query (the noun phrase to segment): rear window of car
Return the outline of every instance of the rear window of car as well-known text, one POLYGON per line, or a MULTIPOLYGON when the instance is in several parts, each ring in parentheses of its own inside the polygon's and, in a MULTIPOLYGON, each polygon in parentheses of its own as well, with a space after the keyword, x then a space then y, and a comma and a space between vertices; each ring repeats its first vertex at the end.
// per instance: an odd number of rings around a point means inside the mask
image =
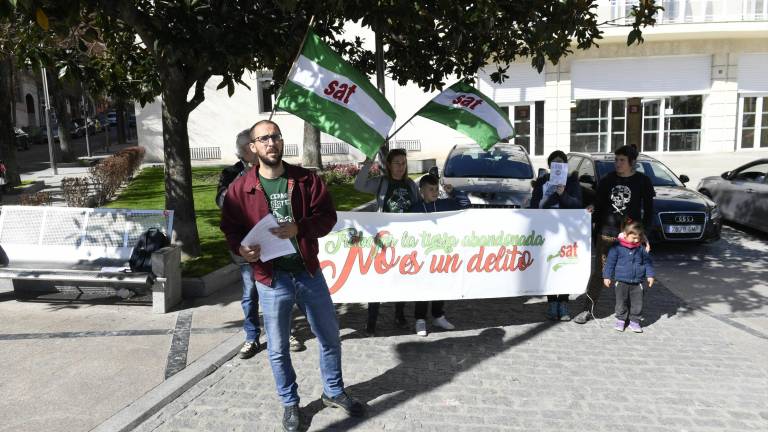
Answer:
POLYGON ((495 147, 487 152, 479 147, 456 147, 449 156, 446 164, 444 176, 449 177, 462 177, 509 178, 525 179, 533 177, 533 169, 526 154, 522 151, 512 148, 495 147))
MULTIPOLYGON (((635 170, 648 176, 654 186, 681 186, 683 185, 669 169, 661 163, 657 161, 651 161, 646 160, 636 162, 635 170)), ((601 179, 611 172, 615 171, 615 165, 613 160, 607 160, 605 161, 597 161, 597 167, 599 178, 601 179)))

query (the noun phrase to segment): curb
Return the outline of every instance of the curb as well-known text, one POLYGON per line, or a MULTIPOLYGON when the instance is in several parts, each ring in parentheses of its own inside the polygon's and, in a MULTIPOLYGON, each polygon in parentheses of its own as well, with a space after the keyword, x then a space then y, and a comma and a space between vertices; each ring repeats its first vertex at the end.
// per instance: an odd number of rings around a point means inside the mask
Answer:
POLYGON ((206 297, 223 288, 241 280, 241 275, 237 264, 229 264, 200 277, 186 277, 182 279, 182 298, 206 297))
POLYGON ((136 400, 91 430, 91 432, 127 432, 132 430, 178 397, 201 380, 215 371, 234 356, 239 350, 242 344, 243 335, 239 332, 231 336, 181 371, 152 389, 136 400))

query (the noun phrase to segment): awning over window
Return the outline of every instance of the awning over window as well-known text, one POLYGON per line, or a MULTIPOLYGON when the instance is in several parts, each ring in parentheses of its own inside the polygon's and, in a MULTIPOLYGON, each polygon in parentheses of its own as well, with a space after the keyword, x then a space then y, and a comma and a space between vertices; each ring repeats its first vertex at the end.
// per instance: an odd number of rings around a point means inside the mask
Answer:
POLYGON ((711 58, 708 54, 699 56, 672 56, 637 58, 602 59, 574 61, 571 68, 572 98, 577 100, 584 99, 598 99, 703 94, 710 92, 711 82, 711 58))
POLYGON ((499 84, 493 82, 490 77, 490 74, 496 72, 497 68, 493 65, 487 67, 479 72, 478 89, 487 96, 492 98, 496 103, 501 105, 521 102, 545 100, 545 76, 544 72, 540 73, 528 63, 517 63, 509 66, 508 70, 505 74, 509 76, 503 83, 499 84))
POLYGON ((738 91, 741 93, 768 93, 768 60, 768 53, 747 53, 740 56, 738 62, 738 91))

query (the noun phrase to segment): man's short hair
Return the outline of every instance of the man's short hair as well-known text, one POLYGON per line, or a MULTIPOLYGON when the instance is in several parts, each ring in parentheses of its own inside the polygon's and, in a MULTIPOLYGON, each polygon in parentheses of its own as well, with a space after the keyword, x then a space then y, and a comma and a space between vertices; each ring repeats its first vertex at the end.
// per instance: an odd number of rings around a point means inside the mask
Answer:
POLYGON ((634 163, 638 157, 638 151, 630 145, 625 145, 616 149, 613 153, 617 156, 626 156, 630 164, 634 163))
POLYGON ((568 160, 567 154, 564 152, 560 150, 555 150, 548 156, 547 161, 547 166, 551 166, 552 162, 555 158, 561 158, 566 164, 568 160))
POLYGON ((246 129, 237 134, 236 140, 236 156, 242 160, 250 151, 249 145, 251 141, 250 133, 250 129, 246 129))
POLYGON ((431 174, 427 174, 423 176, 422 176, 420 180, 419 181, 419 186, 420 188, 425 186, 426 185, 433 185, 437 186, 439 183, 439 181, 437 177, 431 174))
POLYGON ((262 124, 271 124, 274 126, 281 132, 280 127, 274 122, 270 120, 265 119, 257 122, 248 130, 249 134, 250 135, 256 127, 262 124))

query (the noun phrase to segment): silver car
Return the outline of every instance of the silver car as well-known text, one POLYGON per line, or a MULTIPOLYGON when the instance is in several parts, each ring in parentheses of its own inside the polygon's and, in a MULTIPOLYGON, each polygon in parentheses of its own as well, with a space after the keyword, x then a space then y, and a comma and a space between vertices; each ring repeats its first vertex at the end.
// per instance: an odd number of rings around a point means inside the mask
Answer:
POLYGON ((758 159, 731 171, 728 171, 717 177, 707 177, 701 180, 697 188, 699 192, 711 198, 719 207, 725 219, 757 229, 768 233, 768 159, 758 159))
POLYGON ((534 171, 527 152, 522 146, 503 143, 499 143, 487 151, 475 144, 465 144, 455 145, 449 153, 443 168, 442 177, 443 184, 449 184, 467 194, 473 208, 528 208, 532 190, 531 182, 534 178, 534 171))

